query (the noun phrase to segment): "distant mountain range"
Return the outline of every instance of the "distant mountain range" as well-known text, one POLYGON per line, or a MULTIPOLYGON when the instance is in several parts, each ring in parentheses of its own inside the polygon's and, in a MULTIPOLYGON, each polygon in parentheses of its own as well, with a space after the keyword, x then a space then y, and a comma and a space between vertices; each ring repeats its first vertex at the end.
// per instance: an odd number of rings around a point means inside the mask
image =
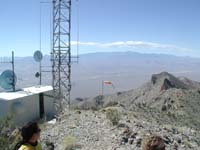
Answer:
MULTIPOLYGON (((184 76, 192 79, 193 80, 200 81, 200 70, 198 70, 200 65, 200 58, 183 57, 179 57, 170 55, 156 54, 146 54, 131 52, 114 52, 110 53, 96 53, 80 55, 79 62, 78 64, 74 63, 72 66, 72 98, 81 97, 88 97, 97 95, 101 93, 102 83, 103 80, 107 80, 112 81, 115 87, 114 89, 108 86, 105 86, 105 94, 123 91, 135 88, 146 82, 151 75, 159 72, 166 71, 172 73, 177 76, 184 76)), ((39 65, 34 61, 32 57, 15 57, 15 68, 18 79, 17 87, 20 88, 26 87, 38 84, 39 80, 35 78, 35 74, 39 69, 39 65)), ((43 84, 51 84, 51 73, 43 73, 43 84)), ((51 66, 50 56, 44 56, 42 64, 44 66, 51 66)), ((0 64, 0 72, 6 69, 10 69, 10 65, 0 64)), ((43 67, 43 71, 51 71, 51 68, 43 67)))

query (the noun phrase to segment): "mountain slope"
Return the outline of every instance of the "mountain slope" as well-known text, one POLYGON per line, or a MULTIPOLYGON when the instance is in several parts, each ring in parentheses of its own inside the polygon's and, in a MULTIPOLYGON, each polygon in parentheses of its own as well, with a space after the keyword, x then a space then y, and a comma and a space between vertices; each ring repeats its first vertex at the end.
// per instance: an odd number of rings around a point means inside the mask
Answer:
POLYGON ((42 141, 44 141, 43 146, 47 143, 46 146, 54 144, 56 149, 61 150, 69 148, 84 150, 89 150, 93 149, 98 150, 140 150, 143 139, 148 135, 156 134, 163 138, 166 146, 166 150, 178 149, 185 150, 198 150, 200 146, 200 99, 200 94, 199 83, 182 77, 180 78, 174 76, 166 72, 152 75, 151 80, 147 83, 137 89, 104 96, 100 95, 93 98, 78 98, 74 103, 70 110, 63 113, 63 114, 58 121, 51 124, 46 123, 41 135, 42 141), (118 124, 114 125, 111 118, 118 119, 118 124), (113 112, 108 116, 108 115, 111 111, 113 112))
POLYGON ((152 114, 157 115, 157 119, 163 121, 163 123, 168 122, 173 122, 174 125, 185 126, 189 126, 196 129, 200 129, 200 115, 199 117, 200 111, 200 91, 199 86, 200 88, 200 83, 192 81, 187 78, 187 82, 170 74, 166 72, 161 73, 152 75, 151 81, 150 81, 139 88, 134 90, 132 90, 125 92, 119 92, 115 94, 106 96, 100 96, 93 98, 86 99, 81 102, 74 103, 75 107, 82 109, 100 109, 100 108, 114 105, 121 106, 128 110, 142 110, 142 115, 146 115, 146 117, 152 114), (143 112, 144 109, 147 112, 143 112))

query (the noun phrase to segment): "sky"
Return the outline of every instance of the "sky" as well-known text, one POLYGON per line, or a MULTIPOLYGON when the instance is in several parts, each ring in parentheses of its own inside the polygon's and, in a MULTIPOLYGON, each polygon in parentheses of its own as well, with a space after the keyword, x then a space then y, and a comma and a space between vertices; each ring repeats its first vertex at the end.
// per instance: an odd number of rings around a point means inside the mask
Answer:
MULTIPOLYGON (((79 53, 81 54, 99 52, 131 51, 135 52, 146 53, 173 54, 171 55, 185 56, 200 57, 200 0, 77 0, 72 0, 72 53, 76 55, 76 50, 78 27, 79 25, 79 53), (79 15, 77 15, 77 8, 79 11, 79 15)), ((50 21, 51 3, 40 4, 40 0, 3 0, 0 5, 0 56, 9 56, 14 49, 16 56, 32 56, 35 50, 40 49, 40 6, 42 10, 41 32, 42 36, 42 52, 45 54, 50 54, 50 21)), ((51 0, 45 0, 49 2, 51 0)))

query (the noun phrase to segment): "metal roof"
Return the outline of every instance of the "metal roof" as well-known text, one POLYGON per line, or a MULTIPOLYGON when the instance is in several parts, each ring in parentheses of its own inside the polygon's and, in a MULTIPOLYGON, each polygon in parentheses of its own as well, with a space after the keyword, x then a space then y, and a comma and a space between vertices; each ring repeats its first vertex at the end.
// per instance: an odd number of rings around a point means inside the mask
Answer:
POLYGON ((36 86, 25 88, 19 91, 13 92, 1 92, 0 95, 0 100, 11 100, 25 97, 41 93, 51 91, 53 90, 52 86, 46 86, 42 85, 40 86, 36 86))

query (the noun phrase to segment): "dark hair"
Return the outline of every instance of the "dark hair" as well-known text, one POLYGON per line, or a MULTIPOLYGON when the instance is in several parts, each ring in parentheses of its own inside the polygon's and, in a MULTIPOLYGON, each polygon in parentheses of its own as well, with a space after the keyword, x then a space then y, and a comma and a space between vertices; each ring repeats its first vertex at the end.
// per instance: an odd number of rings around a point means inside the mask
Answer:
POLYGON ((21 146, 22 145, 26 143, 28 143, 28 142, 32 137, 35 133, 39 133, 41 131, 37 123, 35 122, 30 122, 25 126, 21 129, 21 131, 22 141, 18 142, 15 147, 15 150, 18 150, 21 146))

